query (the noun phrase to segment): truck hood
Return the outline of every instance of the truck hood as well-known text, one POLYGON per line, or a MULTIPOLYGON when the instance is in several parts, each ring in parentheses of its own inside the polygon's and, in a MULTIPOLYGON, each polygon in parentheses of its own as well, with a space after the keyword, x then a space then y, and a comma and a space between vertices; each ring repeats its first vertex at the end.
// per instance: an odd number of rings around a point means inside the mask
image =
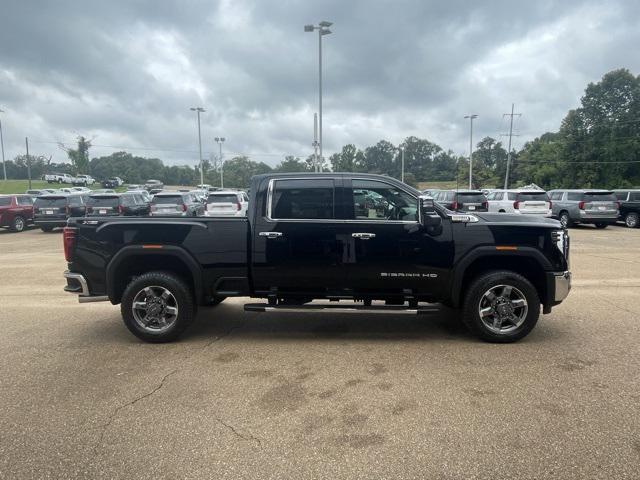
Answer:
POLYGON ((523 226, 546 227, 556 229, 562 228, 560 222, 557 220, 545 217, 503 213, 494 213, 478 212, 472 214, 486 224, 504 225, 523 226))

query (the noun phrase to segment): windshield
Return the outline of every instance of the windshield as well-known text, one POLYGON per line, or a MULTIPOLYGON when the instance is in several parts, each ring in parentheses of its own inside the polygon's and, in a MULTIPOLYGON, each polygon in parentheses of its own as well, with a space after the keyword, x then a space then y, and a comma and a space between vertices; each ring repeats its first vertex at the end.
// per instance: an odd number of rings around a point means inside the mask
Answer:
POLYGON ((183 204, 183 199, 181 195, 167 195, 159 196, 157 195, 153 197, 152 204, 169 204, 173 205, 178 204, 183 204))
POLYGON ((9 206, 11 203, 11 197, 0 197, 0 206, 9 206))
POLYGON ((119 201, 119 196, 90 196, 87 202, 88 206, 97 207, 114 207, 118 205, 119 201))
POLYGON ((546 192, 520 192, 518 195, 520 201, 549 201, 549 198, 546 192))
POLYGON ((612 192, 589 192, 584 194, 584 201, 586 202, 613 201, 617 200, 615 196, 612 192))
POLYGON ((460 203, 482 203, 486 200, 485 196, 481 193, 457 193, 457 201, 460 203))
POLYGON ((66 206, 67 202, 66 197, 38 197, 35 201, 35 206, 39 208, 46 207, 61 207, 66 206))
POLYGON ((219 203, 237 203, 238 201, 237 195, 233 194, 227 194, 225 195, 210 195, 207 200, 208 204, 219 203))

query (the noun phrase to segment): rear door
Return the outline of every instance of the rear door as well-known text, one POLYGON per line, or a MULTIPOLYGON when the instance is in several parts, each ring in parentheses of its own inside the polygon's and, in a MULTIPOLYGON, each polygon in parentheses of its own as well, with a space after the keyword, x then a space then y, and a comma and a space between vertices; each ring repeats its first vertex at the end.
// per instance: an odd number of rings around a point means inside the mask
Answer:
POLYGON ((25 195, 16 196, 17 213, 30 223, 33 219, 33 201, 32 197, 25 195))
POLYGON ((349 260, 344 246, 347 228, 339 203, 342 181, 340 177, 313 177, 309 178, 276 178, 269 181, 266 204, 261 212, 257 212, 253 235, 253 262, 254 284, 257 292, 285 292, 303 295, 307 293, 324 294, 335 293, 348 286, 346 266, 349 260))
POLYGON ((531 192, 519 192, 516 200, 520 212, 526 214, 539 214, 541 215, 548 214, 551 205, 549 197, 546 192, 531 192))
POLYGON ((36 198, 34 216, 39 218, 41 220, 64 220, 66 216, 67 199, 66 196, 60 196, 53 195, 49 196, 43 196, 36 198))
POLYGON ((488 207, 486 197, 480 192, 458 192, 456 196, 457 206, 457 210, 466 212, 481 211, 487 211, 488 207))
POLYGON ((584 203, 584 211, 591 215, 613 217, 617 217, 618 211, 618 207, 617 200, 613 192, 599 192, 589 191, 584 193, 583 199, 584 203))
POLYGON ((210 215, 232 216, 236 214, 241 208, 238 198, 238 194, 231 192, 227 193, 214 193, 209 195, 207 201, 207 210, 210 215))

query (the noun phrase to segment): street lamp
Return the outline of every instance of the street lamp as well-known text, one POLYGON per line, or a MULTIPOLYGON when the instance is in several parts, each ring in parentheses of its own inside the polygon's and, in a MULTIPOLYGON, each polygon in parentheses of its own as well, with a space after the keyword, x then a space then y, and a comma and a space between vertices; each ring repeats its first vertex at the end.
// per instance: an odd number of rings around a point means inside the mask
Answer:
POLYGON ((322 165, 323 159, 323 149, 322 126, 322 52, 322 36, 333 33, 329 29, 333 22, 322 21, 317 25, 304 25, 304 32, 312 32, 316 30, 318 31, 319 47, 319 120, 319 148, 320 166, 322 165))
MULTIPOLYGON (((0 121, 0 146, 2 154, 2 160, 4 179, 6 182, 7 178, 6 168, 5 161, 5 157, 3 140, 2 125, 1 118, 0 121)), ((5 113, 4 110, 0 109, 0 113, 5 113)))
POLYGON ((191 107, 190 110, 197 112, 198 135, 199 149, 199 156, 201 180, 201 184, 205 184, 204 183, 203 160, 202 155, 201 132, 200 119, 200 113, 205 111, 205 109, 201 107, 191 107))
POLYGON ((401 181, 404 182, 405 161, 405 147, 403 146, 400 147, 401 153, 401 181))
POLYGON ((472 140, 473 136, 473 120, 479 116, 476 114, 470 114, 463 117, 470 120, 470 141, 469 148, 470 152, 469 157, 469 189, 472 189, 472 164, 473 142, 472 140))
POLYGON ((216 138, 214 140, 218 143, 219 147, 219 154, 220 170, 221 188, 225 187, 224 186, 223 181, 224 181, 223 174, 223 162, 222 149, 222 145, 226 138, 222 137, 215 137, 216 138))

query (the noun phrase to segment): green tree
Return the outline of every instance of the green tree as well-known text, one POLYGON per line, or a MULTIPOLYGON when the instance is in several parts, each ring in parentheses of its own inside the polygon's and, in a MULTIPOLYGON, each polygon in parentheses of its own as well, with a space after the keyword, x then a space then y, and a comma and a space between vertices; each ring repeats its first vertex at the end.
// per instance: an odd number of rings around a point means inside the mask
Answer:
POLYGON ((58 145, 66 151, 76 174, 85 174, 89 173, 90 162, 89 159, 89 150, 91 146, 91 141, 86 139, 84 136, 77 136, 77 148, 75 149, 65 147, 63 143, 58 145))
POLYGON ((309 164, 309 162, 293 156, 286 156, 284 160, 275 167, 274 171, 277 172, 283 173, 308 172, 313 171, 313 166, 309 164))

